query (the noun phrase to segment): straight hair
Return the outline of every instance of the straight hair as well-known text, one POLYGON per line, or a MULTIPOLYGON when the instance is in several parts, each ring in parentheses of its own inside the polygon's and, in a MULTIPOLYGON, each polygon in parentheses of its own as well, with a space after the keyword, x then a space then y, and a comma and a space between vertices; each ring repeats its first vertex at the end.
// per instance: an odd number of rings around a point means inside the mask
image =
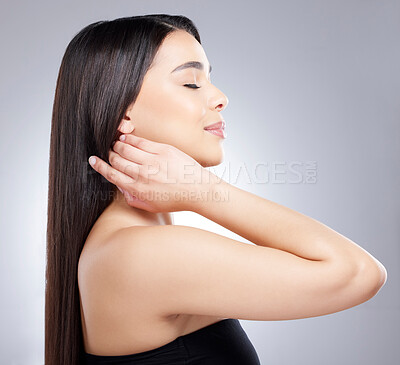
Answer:
POLYGON ((88 157, 95 154, 109 163, 108 154, 113 141, 119 137, 118 127, 127 109, 137 98, 145 75, 165 37, 170 33, 177 30, 187 31, 201 43, 197 28, 191 20, 181 15, 152 14, 120 18, 108 21, 98 21, 87 26, 77 33, 69 43, 62 59, 58 75, 52 112, 49 163, 46 251, 45 316, 45 365, 84 365, 84 351, 78 282, 78 262, 85 241, 92 227, 105 208, 111 203, 116 192, 116 187, 89 166, 88 157))

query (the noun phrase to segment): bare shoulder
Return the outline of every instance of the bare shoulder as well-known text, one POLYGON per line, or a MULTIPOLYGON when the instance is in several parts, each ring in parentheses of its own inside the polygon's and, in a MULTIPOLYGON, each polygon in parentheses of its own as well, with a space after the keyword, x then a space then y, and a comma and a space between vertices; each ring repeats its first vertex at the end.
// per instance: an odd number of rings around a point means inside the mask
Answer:
POLYGON ((130 227, 119 230, 105 247, 104 264, 102 268, 107 274, 108 285, 124 295, 128 303, 137 301, 138 296, 146 304, 151 306, 160 316, 183 314, 254 320, 280 320, 304 318, 332 313, 356 305, 358 300, 352 292, 351 279, 330 263, 306 260, 290 253, 276 249, 249 244, 198 228, 179 225, 167 225, 163 226, 140 226, 130 227))
POLYGON ((212 316, 174 315, 165 316, 159 313, 160 298, 152 294, 150 288, 141 291, 139 287, 146 288, 145 277, 138 275, 139 270, 134 271, 138 259, 136 250, 138 233, 142 231, 142 226, 135 226, 126 231, 119 229, 112 231, 97 230, 85 243, 78 265, 78 279, 81 303, 81 316, 85 348, 87 352, 101 355, 124 354, 129 354, 153 349, 173 340, 178 336, 186 334, 213 323, 224 318, 212 316), (111 339, 109 335, 111 329, 114 334, 111 339))

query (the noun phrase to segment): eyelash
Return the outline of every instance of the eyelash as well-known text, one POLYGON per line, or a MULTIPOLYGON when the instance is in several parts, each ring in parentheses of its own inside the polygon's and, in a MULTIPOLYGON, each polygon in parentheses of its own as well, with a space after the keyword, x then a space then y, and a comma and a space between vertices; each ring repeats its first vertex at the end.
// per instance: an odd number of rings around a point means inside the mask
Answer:
POLYGON ((195 84, 185 84, 184 86, 192 89, 196 89, 201 88, 195 84))

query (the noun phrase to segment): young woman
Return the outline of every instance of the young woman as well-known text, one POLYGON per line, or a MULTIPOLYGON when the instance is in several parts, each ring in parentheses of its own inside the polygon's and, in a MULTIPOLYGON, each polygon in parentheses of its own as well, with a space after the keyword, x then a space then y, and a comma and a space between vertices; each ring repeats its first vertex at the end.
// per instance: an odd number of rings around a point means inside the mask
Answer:
POLYGON ((199 34, 191 20, 183 16, 155 14, 93 23, 79 32, 68 45, 59 72, 53 110, 50 155, 46 284, 45 365, 98 364, 259 364, 258 355, 237 319, 263 321, 297 319, 325 315, 352 307, 371 299, 386 282, 386 271, 383 265, 358 245, 318 221, 283 206, 240 189, 218 178, 204 167, 218 165, 223 159, 224 121, 221 113, 229 103, 226 95, 212 84, 210 77, 211 66, 201 45, 199 34), (248 244, 197 228, 172 224, 171 212, 176 211, 193 211, 210 219, 254 243, 248 244))

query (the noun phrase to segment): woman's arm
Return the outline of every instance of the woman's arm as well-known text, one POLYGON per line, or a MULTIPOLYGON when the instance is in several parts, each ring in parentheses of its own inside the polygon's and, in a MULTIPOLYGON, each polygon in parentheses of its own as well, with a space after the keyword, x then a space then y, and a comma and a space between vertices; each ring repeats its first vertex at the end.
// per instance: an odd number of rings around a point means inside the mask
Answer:
POLYGON ((387 275, 386 270, 382 264, 364 249, 349 239, 318 221, 291 209, 238 188, 220 179, 210 172, 211 179, 209 184, 203 184, 199 186, 203 194, 207 192, 210 198, 193 202, 191 210, 223 226, 257 245, 280 249, 309 260, 322 260, 336 262, 351 273, 356 274, 364 280, 366 284, 378 289, 385 283, 387 275))
POLYGON ((125 165, 139 163, 144 165, 172 161, 172 164, 166 164, 156 175, 146 176, 144 172, 138 172, 145 177, 143 184, 136 178, 134 183, 127 183, 126 189, 131 193, 141 189, 167 195, 171 199, 147 201, 142 204, 151 205, 154 211, 190 210, 198 213, 258 245, 282 250, 307 260, 331 262, 341 274, 359 278, 362 285, 367 288, 378 289, 385 283, 387 274, 382 264, 366 251, 352 241, 323 224, 300 213, 229 184, 198 164, 194 159, 172 146, 157 143, 129 134, 124 144, 117 141, 113 148, 118 152, 111 152, 110 161, 119 171, 112 168, 101 161, 98 171, 110 181, 121 186, 116 180, 124 180, 128 182, 132 179, 120 171, 130 172, 125 165), (182 178, 182 167, 187 165, 192 166, 193 174, 182 178), (176 176, 176 183, 168 183, 167 176, 176 176), (207 199, 198 199, 199 196, 207 199), (183 198, 191 193, 188 198, 183 198))

